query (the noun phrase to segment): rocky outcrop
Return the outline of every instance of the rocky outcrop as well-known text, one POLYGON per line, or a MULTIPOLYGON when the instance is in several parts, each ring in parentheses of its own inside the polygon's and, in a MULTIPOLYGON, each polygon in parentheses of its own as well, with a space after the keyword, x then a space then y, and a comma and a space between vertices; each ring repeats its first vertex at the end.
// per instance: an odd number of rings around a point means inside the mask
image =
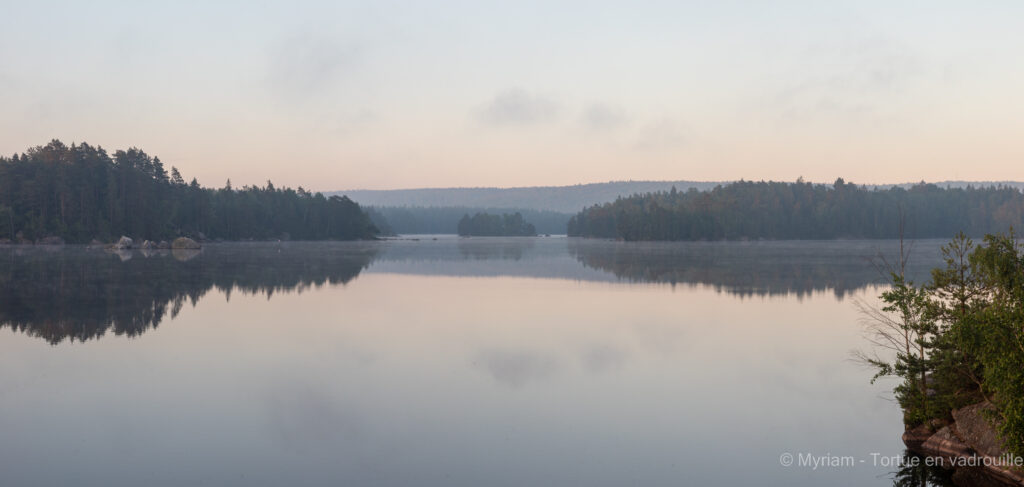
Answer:
POLYGON ((971 457, 974 453, 970 447, 957 437, 950 426, 945 426, 940 429, 923 442, 920 447, 921 451, 931 456, 943 458, 948 464, 953 465, 955 460, 960 457, 971 457))
POLYGON ((956 434, 981 455, 996 457, 1003 455, 1006 451, 990 418, 995 410, 992 406, 984 403, 979 403, 953 411, 954 423, 956 434))
POLYGON ((1003 447, 995 427, 989 417, 990 405, 979 403, 953 411, 954 422, 936 429, 934 425, 923 425, 907 431, 903 435, 903 441, 909 449, 924 455, 941 459, 941 464, 949 468, 969 469, 975 473, 980 472, 1007 485, 1017 485, 1024 486, 1024 469, 1014 467, 1014 459, 1003 447))
POLYGON ((156 248, 156 244, 153 242, 149 240, 144 240, 140 246, 139 248, 145 250, 151 250, 156 248))
POLYGON ((117 250, 124 250, 131 249, 134 243, 132 239, 126 236, 122 236, 117 242, 111 245, 111 248, 117 250))
POLYGON ((187 237, 180 237, 176 239, 171 243, 172 249, 188 249, 186 250, 200 249, 201 245, 197 242, 187 237))

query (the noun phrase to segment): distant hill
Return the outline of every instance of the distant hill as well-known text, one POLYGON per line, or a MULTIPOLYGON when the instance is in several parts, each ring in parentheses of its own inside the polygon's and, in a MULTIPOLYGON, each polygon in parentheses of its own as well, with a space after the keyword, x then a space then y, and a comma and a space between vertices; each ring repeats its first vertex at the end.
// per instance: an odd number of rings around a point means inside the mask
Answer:
POLYGON ((673 181, 621 181, 566 186, 519 187, 515 188, 430 188, 387 190, 353 190, 324 193, 328 195, 336 194, 347 196, 361 205, 381 207, 417 206, 426 207, 507 208, 543 210, 565 213, 575 213, 588 206, 614 200, 620 196, 656 191, 669 190, 674 186, 682 192, 692 187, 701 190, 711 189, 721 182, 673 181))
MULTIPOLYGON (((674 185, 680 192, 695 188, 702 191, 711 189, 720 184, 726 184, 731 181, 712 182, 690 181, 618 181, 612 182, 574 185, 503 188, 432 188, 381 190, 353 190, 329 192, 324 194, 345 195, 361 205, 380 207, 450 207, 504 209, 529 209, 574 214, 588 206, 613 201, 617 198, 640 193, 670 190, 674 185)), ((1024 182, 998 181, 971 182, 967 181, 942 181, 934 183, 940 187, 991 186, 1004 185, 1024 190, 1024 182)), ((894 184, 866 184, 867 188, 909 187, 915 183, 894 184)))

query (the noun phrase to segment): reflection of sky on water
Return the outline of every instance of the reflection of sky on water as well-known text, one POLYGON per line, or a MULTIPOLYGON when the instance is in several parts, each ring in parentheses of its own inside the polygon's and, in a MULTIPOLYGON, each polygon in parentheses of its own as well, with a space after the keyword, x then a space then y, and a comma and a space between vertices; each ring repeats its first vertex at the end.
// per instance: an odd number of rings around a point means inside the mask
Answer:
MULTIPOLYGON (((566 239, 538 239, 532 242, 394 241, 380 243, 214 246, 188 261, 138 255, 125 262, 108 254, 77 254, 74 248, 41 256, 5 254, 4 289, 24 281, 29 287, 5 294, 3 313, 23 319, 22 333, 0 334, 0 469, 7 484, 75 485, 594 485, 888 485, 887 470, 866 466, 845 470, 782 469, 777 460, 782 451, 861 455, 901 453, 899 408, 884 398, 890 384, 868 384, 870 373, 847 360, 861 341, 855 308, 831 292, 794 293, 789 271, 779 271, 779 291, 762 300, 724 291, 733 277, 681 286, 636 282, 633 266, 619 270, 621 261, 642 267, 665 250, 594 242, 594 248, 576 248, 566 239), (51 344, 39 339, 61 331, 46 323, 62 323, 86 336, 82 319, 121 323, 99 339, 51 344), (154 321, 162 302, 161 326, 118 336, 115 331, 154 321), (84 282, 94 291, 75 291, 84 282)), ((814 247, 755 244, 774 252, 802 253, 827 270, 831 258, 812 256, 814 247)), ((741 266, 719 255, 698 275, 711 280, 718 265, 741 266)), ((876 289, 851 287, 845 293, 870 299, 876 289)), ((849 255, 870 246, 855 242, 849 255)), ((763 277, 765 266, 747 268, 763 277)), ((843 253, 819 248, 825 257, 843 253)))

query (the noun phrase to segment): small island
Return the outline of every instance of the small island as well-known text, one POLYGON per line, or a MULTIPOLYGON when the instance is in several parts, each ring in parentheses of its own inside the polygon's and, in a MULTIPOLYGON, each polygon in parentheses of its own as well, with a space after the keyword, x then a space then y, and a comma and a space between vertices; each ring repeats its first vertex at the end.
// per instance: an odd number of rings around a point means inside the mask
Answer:
POLYGON ((457 232, 459 236, 536 236, 537 232, 533 224, 526 222, 519 212, 512 214, 493 215, 488 213, 477 213, 471 217, 466 213, 458 223, 457 232))

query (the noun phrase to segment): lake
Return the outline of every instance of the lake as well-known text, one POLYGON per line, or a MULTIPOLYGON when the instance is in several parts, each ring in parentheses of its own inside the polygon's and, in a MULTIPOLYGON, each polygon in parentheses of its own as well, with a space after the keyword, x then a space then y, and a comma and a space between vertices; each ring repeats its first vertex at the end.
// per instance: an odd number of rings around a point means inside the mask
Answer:
MULTIPOLYGON (((873 372, 851 360, 851 351, 866 348, 855 300, 876 302, 885 280, 871 259, 881 252, 894 262, 898 241, 628 243, 567 238, 462 238, 439 236, 370 242, 209 244, 200 252, 113 252, 77 247, 0 247, 0 485, 229 485, 468 486, 891 485, 899 466, 886 463, 903 455, 901 414, 891 395, 892 381, 869 384, 873 372)), ((917 241, 912 251, 910 274, 920 281, 938 261, 940 241, 917 241)))

